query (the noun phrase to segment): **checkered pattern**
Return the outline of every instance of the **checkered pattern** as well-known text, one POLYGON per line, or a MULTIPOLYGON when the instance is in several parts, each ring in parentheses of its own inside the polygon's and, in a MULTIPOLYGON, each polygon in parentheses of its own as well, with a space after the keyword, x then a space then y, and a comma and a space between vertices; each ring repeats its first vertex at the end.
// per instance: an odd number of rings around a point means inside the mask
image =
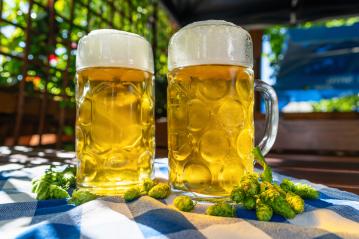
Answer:
MULTIPOLYGON (((305 212, 290 220, 285 219, 279 216, 274 216, 271 222, 260 222, 255 219, 255 213, 241 208, 236 209, 238 218, 226 218, 206 216, 204 212, 207 205, 201 204, 191 213, 184 213, 174 209, 171 205, 174 195, 164 201, 155 200, 149 197, 143 197, 131 203, 125 203, 120 197, 106 197, 95 200, 77 207, 67 204, 65 200, 58 200, 36 201, 31 191, 31 179, 42 174, 48 166, 49 162, 44 158, 32 155, 31 165, 27 164, 29 158, 18 155, 0 156, 0 238, 141 238, 359 238, 359 196, 354 194, 315 184, 311 184, 320 191, 320 200, 306 201, 305 212)), ((167 159, 157 159, 155 165, 156 177, 167 178, 167 159)), ((274 177, 276 181, 280 181, 284 176, 275 173, 274 177)), ((299 181, 310 183, 302 180, 294 180, 299 181)))

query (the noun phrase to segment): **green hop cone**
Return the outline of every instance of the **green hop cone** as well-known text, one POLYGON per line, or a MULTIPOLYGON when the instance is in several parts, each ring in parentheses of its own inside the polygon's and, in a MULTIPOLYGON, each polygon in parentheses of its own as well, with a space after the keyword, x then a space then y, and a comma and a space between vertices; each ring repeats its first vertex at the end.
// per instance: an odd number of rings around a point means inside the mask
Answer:
POLYGON ((264 203, 259 199, 257 199, 256 204, 256 216, 258 220, 263 221, 270 221, 273 215, 273 209, 268 205, 264 203))
POLYGON ((261 182, 260 185, 260 193, 261 193, 269 189, 270 188, 274 187, 273 186, 271 183, 267 182, 261 182))
POLYGON ((284 197, 274 188, 270 188, 260 194, 260 197, 261 201, 262 201, 270 206, 271 206, 275 213, 281 215, 286 218, 290 218, 288 219, 294 218, 296 214, 284 197))
POLYGON ((49 197, 52 199, 64 199, 70 197, 67 191, 59 186, 57 185, 50 185, 49 188, 49 197))
POLYGON ((298 184, 296 185, 295 186, 294 193, 298 195, 304 199, 318 199, 319 197, 319 192, 317 190, 310 186, 305 184, 298 184))
POLYGON ((130 188, 129 189, 125 191, 124 196, 124 198, 126 202, 130 202, 140 197, 141 195, 141 189, 137 186, 130 188))
POLYGON ((256 205, 256 199, 253 197, 245 197, 243 201, 243 207, 249 210, 251 210, 255 209, 256 205))
POLYGON ((286 196, 286 200, 292 208, 296 213, 302 213, 304 210, 304 200, 299 196, 294 193, 290 192, 287 192, 286 196))
POLYGON ((283 179, 281 184, 280 185, 280 186, 283 190, 287 192, 289 191, 293 192, 295 187, 295 184, 291 181, 290 180, 285 178, 286 179, 283 179))
POLYGON ((72 196, 68 202, 71 204, 80 205, 87 202, 91 201, 97 198, 98 196, 86 190, 82 189, 77 189, 79 190, 74 190, 72 196))
POLYGON ((291 181, 288 179, 283 179, 282 184, 281 182, 280 186, 284 191, 289 192, 289 191, 294 193, 298 195, 304 199, 315 199, 319 198, 319 192, 312 187, 308 185, 304 184, 295 184, 291 181))
POLYGON ((35 194, 36 192, 36 199, 39 200, 46 200, 51 198, 50 195, 50 186, 51 184, 45 180, 38 180, 36 183, 35 189, 34 187, 33 189, 35 194))
POLYGON ((148 193, 152 188, 153 187, 156 185, 156 181, 155 183, 152 179, 148 178, 149 179, 145 179, 142 184, 141 191, 145 193, 145 194, 149 194, 148 193))
POLYGON ((209 215, 213 216, 230 217, 234 217, 235 213, 233 206, 227 203, 222 202, 209 206, 206 210, 206 214, 209 215))
POLYGON ((194 210, 195 204, 192 199, 188 196, 179 196, 175 198, 173 203, 176 208, 182 211, 187 212, 194 210))
POLYGON ((230 196, 231 200, 237 203, 241 203, 245 197, 245 193, 243 191, 240 187, 236 186, 237 187, 234 187, 232 191, 230 196))
POLYGON ((251 174, 247 174, 242 177, 240 183, 239 187, 240 187, 246 196, 253 196, 258 194, 260 189, 259 186, 258 177, 256 174, 252 173, 251 174))
POLYGON ((166 198, 170 195, 171 191, 170 186, 168 184, 164 183, 160 183, 152 187, 148 193, 148 196, 158 199, 162 199, 166 198))

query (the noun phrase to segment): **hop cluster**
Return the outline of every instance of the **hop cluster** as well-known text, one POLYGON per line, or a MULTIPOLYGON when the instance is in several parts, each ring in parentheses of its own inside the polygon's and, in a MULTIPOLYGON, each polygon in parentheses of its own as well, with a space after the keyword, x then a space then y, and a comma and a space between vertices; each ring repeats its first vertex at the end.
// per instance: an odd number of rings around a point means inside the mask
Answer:
POLYGON ((137 186, 130 188, 129 189, 125 191, 124 196, 125 201, 128 202, 132 201, 144 195, 147 195, 154 198, 158 199, 162 199, 166 198, 170 195, 171 191, 171 189, 169 185, 165 183, 157 183, 151 179, 147 179, 145 180, 144 180, 141 186, 142 187, 137 186))
POLYGON ((61 199, 70 198, 67 203, 78 205, 95 199, 98 197, 94 194, 93 194, 86 190, 81 189, 77 190, 74 190, 71 197, 67 191, 68 189, 76 187, 76 167, 72 166, 68 166, 62 171, 55 171, 53 167, 51 167, 44 172, 46 173, 39 178, 32 181, 32 192, 36 194, 36 198, 39 200, 57 199, 61 199))
POLYGON ((69 196, 67 191, 70 187, 74 187, 76 183, 76 168, 72 166, 68 166, 62 171, 55 171, 53 167, 51 167, 44 172, 46 173, 39 178, 32 181, 32 192, 36 194, 36 199, 40 200, 68 198, 69 196))
POLYGON ((230 197, 232 201, 238 204, 242 204, 243 207, 249 210, 255 209, 258 220, 265 221, 269 221, 274 213, 278 214, 286 218, 294 218, 298 213, 302 213, 304 210, 304 202, 303 198, 308 199, 313 199, 318 198, 318 192, 313 188, 307 185, 301 184, 296 184, 285 178, 280 185, 272 182, 272 172, 258 148, 254 148, 253 153, 257 162, 264 168, 263 172, 259 175, 252 173, 247 174, 242 177, 238 186, 234 187, 231 193, 230 197))

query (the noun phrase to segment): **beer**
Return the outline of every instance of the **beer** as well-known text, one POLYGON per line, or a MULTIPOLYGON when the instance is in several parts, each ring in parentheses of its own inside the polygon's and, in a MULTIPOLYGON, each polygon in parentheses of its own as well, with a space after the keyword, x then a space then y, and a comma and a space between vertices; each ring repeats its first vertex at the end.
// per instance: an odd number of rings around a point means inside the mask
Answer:
POLYGON ((253 118, 253 106, 254 102, 253 91, 253 73, 251 69, 239 66, 221 65, 203 65, 199 66, 191 66, 173 70, 169 75, 168 98, 168 121, 170 179, 174 187, 208 195, 227 195, 234 186, 238 184, 241 177, 244 173, 253 171, 253 158, 252 154, 254 129, 253 118))
MULTIPOLYGON (((77 183, 79 188, 85 188, 99 195, 114 195, 121 194, 129 187, 140 184, 142 180, 151 177, 155 143, 154 138, 154 106, 153 75, 151 67, 145 70, 141 62, 131 61, 132 57, 130 55, 120 58, 114 54, 124 37, 139 37, 116 31, 112 31, 108 34, 96 34, 97 41, 106 40, 104 44, 110 44, 115 36, 118 44, 113 45, 113 51, 103 51, 108 55, 95 61, 84 59, 86 55, 86 45, 79 49, 83 67, 78 67, 77 73, 76 98, 77 109, 76 126, 76 150, 78 161, 77 183), (128 62, 137 64, 132 66, 128 62), (91 62, 90 67, 86 63, 91 62)), ((88 46, 93 46, 94 39, 88 46)), ((94 49, 87 49, 90 53, 94 49)))
POLYGON ((276 135, 278 122, 278 109, 276 96, 274 90, 262 81, 254 80, 253 69, 253 53, 251 37, 248 32, 232 23, 215 20, 209 20, 189 24, 173 35, 170 41, 168 52, 168 113, 169 175, 170 182, 175 189, 204 197, 220 197, 229 195, 234 186, 238 185, 242 176, 249 172, 253 172, 254 122, 253 116, 254 104, 254 90, 261 91, 265 96, 268 117, 265 129, 265 136, 259 145, 263 154, 267 153, 273 144, 276 135))

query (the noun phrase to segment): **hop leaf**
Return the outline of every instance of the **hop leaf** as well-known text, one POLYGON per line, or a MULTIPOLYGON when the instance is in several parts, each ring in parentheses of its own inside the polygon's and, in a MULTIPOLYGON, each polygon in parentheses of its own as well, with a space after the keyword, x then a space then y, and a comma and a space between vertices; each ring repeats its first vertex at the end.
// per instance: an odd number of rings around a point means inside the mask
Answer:
POLYGON ((94 194, 86 190, 82 189, 77 189, 79 190, 74 190, 71 198, 68 202, 72 204, 75 204, 76 206, 93 200, 97 198, 97 195, 94 194))
POLYGON ((234 217, 235 213, 233 206, 227 203, 222 202, 209 206, 206 210, 206 214, 208 215, 226 217, 234 217))
POLYGON ((133 187, 127 190, 126 191, 124 195, 124 198, 126 202, 129 202, 134 200, 140 197, 141 195, 141 190, 140 188, 136 186, 137 187, 133 187))
POLYGON ((292 208, 296 213, 302 213, 304 210, 304 200, 299 196, 294 193, 293 193, 289 191, 286 195, 286 200, 292 208))
POLYGON ((272 175, 272 171, 270 167, 265 160, 265 159, 260 150, 258 147, 256 147, 253 149, 253 153, 254 157, 258 163, 259 164, 262 166, 263 170, 262 174, 261 172, 261 177, 262 181, 270 182, 270 184, 273 180, 272 175))
POLYGON ((164 183, 160 183, 152 187, 148 193, 149 196, 158 199, 162 199, 166 198, 170 195, 171 191, 170 186, 168 184, 164 183))
POLYGON ((193 201, 189 196, 179 196, 174 199, 174 206, 178 209, 182 211, 188 212, 193 210, 196 204, 193 201))
POLYGON ((257 199, 256 204, 256 216, 258 220, 263 221, 270 221, 272 217, 273 213, 273 209, 268 205, 264 203, 259 199, 257 199))

